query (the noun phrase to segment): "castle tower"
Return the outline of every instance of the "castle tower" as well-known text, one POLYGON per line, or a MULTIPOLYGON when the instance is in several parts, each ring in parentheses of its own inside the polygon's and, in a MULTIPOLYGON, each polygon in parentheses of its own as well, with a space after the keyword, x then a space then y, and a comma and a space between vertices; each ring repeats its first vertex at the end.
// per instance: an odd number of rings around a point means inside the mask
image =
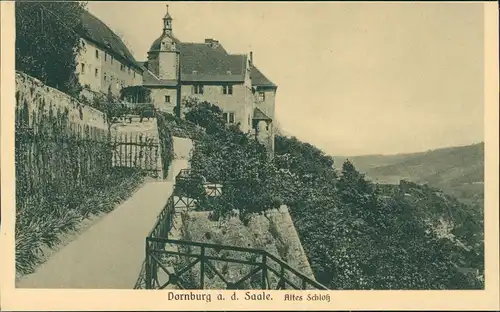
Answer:
POLYGON ((173 36, 172 27, 172 20, 173 20, 168 11, 168 4, 167 6, 167 11, 163 19, 163 33, 160 38, 160 42, 158 54, 158 78, 166 80, 178 80, 179 52, 176 45, 176 41, 173 36))

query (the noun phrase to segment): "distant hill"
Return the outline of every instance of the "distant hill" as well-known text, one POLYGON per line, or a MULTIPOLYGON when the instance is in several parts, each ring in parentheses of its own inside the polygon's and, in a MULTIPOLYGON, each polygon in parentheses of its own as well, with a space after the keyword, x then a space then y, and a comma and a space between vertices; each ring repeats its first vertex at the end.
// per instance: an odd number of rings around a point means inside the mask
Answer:
POLYGON ((453 196, 466 203, 482 206, 484 193, 484 143, 472 144, 474 145, 438 149, 418 153, 390 155, 369 155, 349 157, 334 157, 336 163, 336 167, 340 167, 347 158, 352 162, 359 171, 365 173, 368 178, 381 183, 398 184, 402 179, 421 184, 426 184, 441 189, 446 193, 453 196))

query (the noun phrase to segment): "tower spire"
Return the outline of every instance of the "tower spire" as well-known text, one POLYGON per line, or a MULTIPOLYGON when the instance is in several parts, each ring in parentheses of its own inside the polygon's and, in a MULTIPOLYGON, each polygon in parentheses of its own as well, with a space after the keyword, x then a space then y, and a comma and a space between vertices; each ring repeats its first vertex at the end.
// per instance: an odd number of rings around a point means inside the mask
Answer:
POLYGON ((163 19, 164 28, 163 26, 163 32, 167 34, 171 34, 172 32, 172 20, 173 20, 169 13, 169 5, 166 5, 166 13, 163 19))

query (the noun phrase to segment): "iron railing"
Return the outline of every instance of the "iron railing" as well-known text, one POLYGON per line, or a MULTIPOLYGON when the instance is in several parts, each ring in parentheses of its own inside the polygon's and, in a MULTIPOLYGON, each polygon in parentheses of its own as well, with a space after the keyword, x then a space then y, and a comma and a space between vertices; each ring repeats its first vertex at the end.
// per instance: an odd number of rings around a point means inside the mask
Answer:
POLYGON ((170 285, 182 289, 205 289, 207 285, 207 275, 211 274, 211 279, 217 277, 225 285, 224 289, 286 289, 305 290, 309 289, 328 290, 325 286, 299 272, 277 257, 265 250, 215 244, 149 237, 146 240, 146 252, 145 279, 146 289, 164 289, 170 285), (224 269, 217 268, 214 262, 235 263, 249 266, 248 273, 241 277, 231 279, 225 275, 224 269), (188 258, 183 267, 169 270, 162 259, 162 255, 188 258), (225 251, 244 253, 249 260, 217 256, 225 251), (180 247, 187 247, 190 252, 175 251, 157 247, 171 244, 180 247), (162 272, 165 277, 165 281, 160 281, 158 272, 162 272), (197 274, 189 274, 192 268, 198 268, 197 274))
MULTIPOLYGON (((148 289, 164 289, 169 286, 184 289, 199 289, 212 288, 214 278, 218 278, 219 289, 310 289, 328 290, 325 286, 299 272, 277 257, 263 249, 248 248, 218 244, 196 242, 170 239, 169 235, 174 225, 175 215, 195 207, 196 202, 210 196, 219 196, 222 192, 222 187, 214 183, 206 183, 201 175, 190 170, 181 170, 176 177, 174 191, 161 212, 152 230, 146 239, 146 257, 143 269, 144 287, 148 289), (237 278, 224 276, 229 264, 246 265, 246 274, 237 278), (174 265, 167 260, 175 258, 174 265), (228 252, 234 257, 227 257, 228 252)), ((139 288, 139 281, 135 288, 139 288)))

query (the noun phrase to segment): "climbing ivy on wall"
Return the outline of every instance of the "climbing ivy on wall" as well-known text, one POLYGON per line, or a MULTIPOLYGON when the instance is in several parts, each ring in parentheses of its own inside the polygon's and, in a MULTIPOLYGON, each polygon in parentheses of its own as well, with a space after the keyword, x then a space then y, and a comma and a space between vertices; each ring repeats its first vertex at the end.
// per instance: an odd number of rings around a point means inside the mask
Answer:
POLYGON ((15 147, 16 196, 16 270, 20 275, 32 272, 43 256, 42 247, 46 246, 52 248, 60 242, 60 235, 76 228, 81 221, 92 215, 110 211, 136 187, 142 182, 142 174, 134 168, 117 169, 112 167, 112 156, 113 150, 106 130, 93 128, 87 125, 70 123, 68 119, 68 110, 57 108, 46 102, 46 97, 36 97, 31 100, 39 103, 28 103, 28 99, 19 91, 16 94, 15 147))

